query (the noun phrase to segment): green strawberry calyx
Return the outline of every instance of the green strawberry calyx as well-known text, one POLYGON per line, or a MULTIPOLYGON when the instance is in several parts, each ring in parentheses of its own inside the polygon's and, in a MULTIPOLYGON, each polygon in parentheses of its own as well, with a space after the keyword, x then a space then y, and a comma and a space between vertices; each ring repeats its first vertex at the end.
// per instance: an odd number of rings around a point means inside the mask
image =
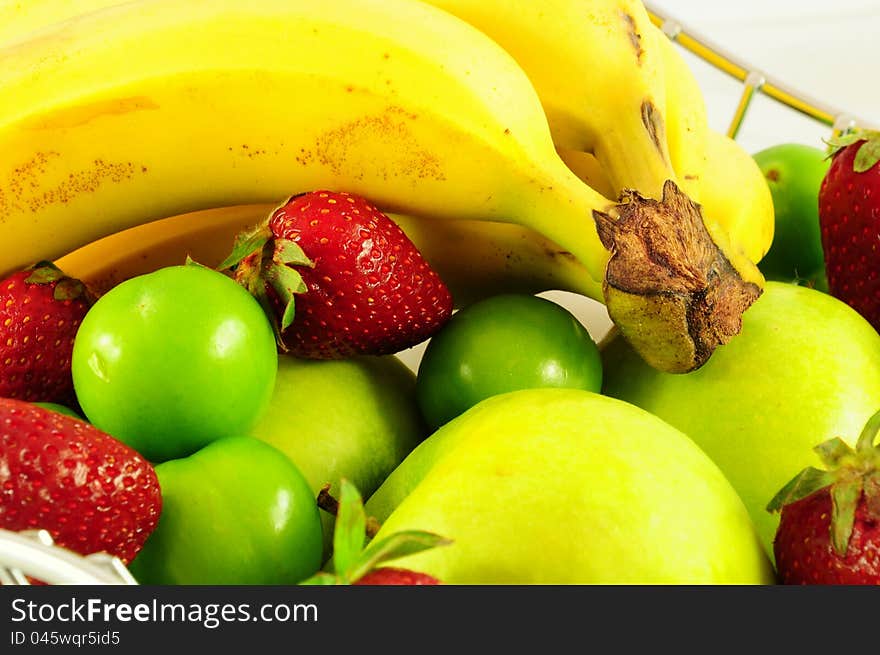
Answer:
POLYGON ((29 284, 45 285, 55 283, 53 291, 53 299, 57 301, 73 300, 85 296, 89 300, 85 286, 80 280, 70 277, 58 268, 53 262, 45 260, 36 263, 29 268, 30 274, 25 278, 25 282, 29 284))
POLYGON ((231 272, 234 279, 246 289, 257 299, 272 325, 278 347, 286 353, 289 349, 283 338, 284 331, 293 323, 295 316, 295 295, 307 292, 307 287, 300 273, 293 266, 315 267, 313 263, 294 240, 275 238, 267 220, 237 235, 231 252, 217 268, 222 272, 231 272), (283 308, 279 318, 269 296, 267 286, 271 287, 283 308))
MULTIPOLYGON (((375 534, 375 523, 371 530, 370 520, 365 513, 361 496, 356 487, 348 480, 342 479, 340 483, 340 495, 338 503, 329 507, 337 515, 333 538, 333 572, 322 571, 303 581, 300 585, 350 585, 383 563, 437 547, 452 544, 451 540, 429 532, 412 530, 393 533, 379 540, 369 540, 371 533, 375 534)), ((321 506, 326 508, 327 488, 324 492, 325 503, 321 506)))
POLYGON ((785 506, 825 489, 829 491, 832 502, 832 514, 830 526, 832 547, 841 558, 846 555, 855 520, 855 513, 860 500, 864 500, 868 517, 876 520, 880 519, 880 445, 874 443, 880 430, 880 410, 866 422, 854 449, 838 437, 826 441, 813 448, 827 468, 825 470, 809 467, 805 468, 782 488, 767 505, 767 510, 771 512, 780 511, 785 506))
POLYGON ((829 154, 832 156, 841 150, 856 143, 862 142, 855 154, 853 165, 854 172, 859 173, 865 172, 873 167, 880 159, 880 131, 861 129, 855 129, 834 137, 827 141, 830 149, 829 154))

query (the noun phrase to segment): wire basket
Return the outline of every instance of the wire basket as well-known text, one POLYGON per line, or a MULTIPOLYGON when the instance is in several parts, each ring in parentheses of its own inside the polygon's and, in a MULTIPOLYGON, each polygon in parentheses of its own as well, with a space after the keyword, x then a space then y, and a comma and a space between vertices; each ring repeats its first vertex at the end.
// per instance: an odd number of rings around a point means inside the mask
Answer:
MULTIPOLYGON (((788 86, 738 58, 675 19, 653 8, 649 2, 645 4, 651 19, 672 41, 725 74, 741 82, 743 86, 740 98, 726 131, 728 137, 736 138, 756 93, 762 93, 776 101, 829 127, 834 135, 857 127, 872 128, 866 122, 842 110, 824 103, 788 86)), ((0 585, 28 585, 32 579, 48 584, 138 584, 120 559, 103 553, 97 553, 84 557, 54 544, 48 532, 44 530, 13 532, 0 529, 0 585)))
POLYGON ((698 57, 716 69, 742 83, 743 87, 740 98, 726 131, 727 136, 736 139, 755 94, 760 92, 777 102, 831 128, 832 134, 836 135, 856 128, 875 129, 866 121, 790 87, 783 82, 770 76, 687 27, 678 20, 656 9, 649 3, 644 3, 652 21, 665 35, 683 49, 698 57))
POLYGON ((48 584, 63 585, 103 585, 138 584, 120 559, 104 553, 97 553, 84 557, 54 544, 51 535, 45 530, 14 532, 0 529, 0 585, 31 585, 31 578, 48 584))

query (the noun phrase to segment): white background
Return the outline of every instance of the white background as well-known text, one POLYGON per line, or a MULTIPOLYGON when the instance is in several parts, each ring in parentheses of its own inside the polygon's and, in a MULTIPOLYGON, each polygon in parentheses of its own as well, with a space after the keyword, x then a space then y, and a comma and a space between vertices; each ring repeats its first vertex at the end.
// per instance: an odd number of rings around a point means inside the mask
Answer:
MULTIPOLYGON (((880 82, 877 71, 880 40, 880 1, 876 0, 701 0, 649 0, 646 5, 668 16, 751 64, 751 68, 876 127, 880 127, 880 82)), ((776 143, 791 141, 820 146, 829 131, 822 125, 780 106, 760 93, 751 106, 737 140, 751 152, 776 143)), ((713 127, 725 132, 735 109, 742 88, 740 84, 687 53, 686 57, 701 84, 713 127)))
MULTIPOLYGON (((649 0, 645 5, 680 23, 685 29, 722 48, 752 70, 858 119, 866 126, 880 128, 880 0, 649 0)), ((794 142, 821 147, 831 132, 831 128, 791 110, 759 93, 753 99, 736 139, 751 154, 774 144, 794 142)), ((726 133, 742 92, 742 84, 682 49, 703 90, 711 127, 726 133)), ((569 308, 587 327, 597 342, 606 334, 611 324, 602 305, 590 299, 562 292, 543 294, 569 308)), ((425 343, 399 355, 415 371, 425 343)))

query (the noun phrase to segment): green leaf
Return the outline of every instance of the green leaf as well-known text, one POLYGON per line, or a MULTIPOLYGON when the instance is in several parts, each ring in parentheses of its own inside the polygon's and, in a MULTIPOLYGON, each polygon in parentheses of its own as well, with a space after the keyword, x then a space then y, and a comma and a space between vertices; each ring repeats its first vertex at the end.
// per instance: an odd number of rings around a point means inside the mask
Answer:
POLYGON ((831 490, 831 497, 833 506, 831 524, 831 536, 833 548, 841 557, 845 557, 854 523, 855 512, 862 490, 862 478, 856 478, 835 484, 831 490))
POLYGON ((334 566, 337 574, 345 582, 349 581, 348 573, 358 560, 365 542, 366 517, 361 496, 356 487, 346 479, 342 479, 340 483, 339 505, 336 518, 333 542, 333 550, 334 566))
POLYGON ((297 242, 287 239, 277 239, 275 242, 275 253, 273 258, 280 264, 297 265, 301 265, 313 267, 314 263, 306 255, 297 242))
POLYGON ((834 151, 841 149, 865 138, 859 131, 848 131, 829 139, 825 142, 834 149, 834 151))
POLYGON ((451 540, 433 533, 421 531, 402 531, 390 535, 377 542, 372 542, 365 550, 349 574, 349 580, 357 580, 381 563, 400 558, 437 547, 452 544, 451 540))
POLYGON ((280 329, 283 333, 293 322, 295 315, 295 301, 294 294, 304 293, 308 290, 299 272, 284 264, 277 264, 272 266, 267 274, 268 281, 273 287, 285 308, 280 323, 280 329))
POLYGON ((262 279, 256 277, 250 284, 249 282, 247 289, 260 305, 272 328, 276 338, 276 344, 282 352, 287 352, 288 348, 282 339, 280 327, 276 315, 275 310, 268 296, 262 279))
POLYGON ((82 282, 74 278, 64 277, 56 285, 53 291, 53 298, 57 301, 72 300, 81 297, 85 292, 85 288, 82 282))
POLYGON ((285 265, 272 265, 267 274, 268 280, 281 295, 282 289, 293 294, 300 293, 304 293, 308 290, 301 275, 297 270, 285 265))
POLYGON ((272 236, 271 232, 266 225, 262 225, 249 231, 243 232, 237 235, 235 239, 232 251, 218 266, 218 270, 225 270, 233 267, 239 264, 243 259, 257 251, 262 249, 272 236))
POLYGON ((858 173, 866 172, 874 166, 880 159, 880 139, 873 139, 865 142, 860 146, 855 156, 853 166, 853 170, 858 173))
POLYGON ((328 586, 340 584, 340 579, 335 575, 325 572, 320 572, 298 583, 298 585, 307 586, 309 585, 314 586, 328 586))
POLYGON ((845 457, 851 456, 855 453, 848 444, 838 437, 835 437, 824 442, 813 448, 814 452, 816 452, 820 459, 827 467, 832 468, 837 467, 845 457))
POLYGON ((25 278, 25 282, 33 284, 47 284, 64 278, 65 274, 51 261, 41 261, 31 267, 31 272, 27 278, 25 278))
POLYGON ((880 430, 880 411, 878 411, 867 421, 859 436, 856 446, 856 451, 860 453, 868 453, 874 449, 873 445, 877 435, 880 430))
POLYGON ((766 508, 769 513, 781 510, 784 505, 790 504, 808 496, 823 488, 828 486, 834 482, 834 476, 831 472, 822 470, 812 467, 808 467, 802 471, 791 480, 771 499, 766 508))

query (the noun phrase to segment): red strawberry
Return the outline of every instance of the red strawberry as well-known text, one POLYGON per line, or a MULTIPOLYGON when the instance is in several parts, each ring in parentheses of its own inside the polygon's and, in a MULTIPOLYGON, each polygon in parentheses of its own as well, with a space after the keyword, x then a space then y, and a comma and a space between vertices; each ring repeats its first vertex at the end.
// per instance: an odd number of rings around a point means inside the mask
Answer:
POLYGON ((431 575, 406 569, 393 567, 385 567, 372 570, 361 577, 351 584, 359 585, 440 585, 439 581, 431 575))
POLYGON ((75 334, 91 303, 90 299, 82 283, 66 276, 51 263, 42 262, 29 269, 16 272, 0 282, 0 397, 18 398, 24 400, 73 404, 75 399, 71 371, 71 356, 75 334))
POLYGON ((770 511, 781 511, 780 523, 774 541, 774 551, 779 579, 784 584, 880 585, 880 446, 873 443, 880 428, 880 411, 868 421, 854 449, 838 438, 824 442, 814 449, 829 469, 823 470, 810 467, 801 472, 780 491, 768 505, 770 511))
POLYGON ((235 279, 256 296, 274 323, 280 349, 302 358, 333 359, 363 354, 378 355, 394 353, 426 340, 448 320, 452 311, 451 293, 398 225, 363 198, 347 193, 317 191, 296 196, 272 213, 266 223, 239 237, 233 254, 220 266, 221 270, 235 267, 235 279))
POLYGON ((880 164, 880 132, 856 131, 832 141, 832 146, 836 147, 830 167, 821 185, 818 198, 820 225, 827 272, 829 292, 851 306, 869 321, 876 329, 880 329, 880 238, 880 164))
POLYGON ((132 560, 156 525, 161 511, 160 487, 153 467, 135 451, 86 422, 18 400, 0 398, 0 527, 10 530, 47 529, 58 545, 85 555, 103 551, 117 556, 126 564, 132 560))

